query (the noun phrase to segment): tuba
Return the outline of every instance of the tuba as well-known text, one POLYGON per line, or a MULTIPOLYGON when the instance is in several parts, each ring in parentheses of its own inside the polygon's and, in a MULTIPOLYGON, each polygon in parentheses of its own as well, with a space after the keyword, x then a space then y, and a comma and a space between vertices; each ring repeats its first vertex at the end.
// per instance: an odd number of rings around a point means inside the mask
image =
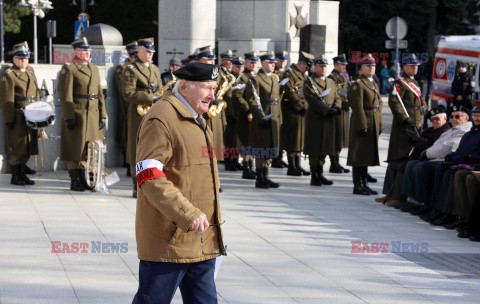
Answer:
MULTIPOLYGON (((171 72, 172 78, 172 80, 170 81, 164 86, 156 93, 156 96, 163 96, 164 92, 176 83, 176 77, 171 72)), ((141 116, 142 116, 146 115, 152 105, 150 104, 139 104, 141 105, 137 105, 137 113, 141 116)))
POLYGON ((226 109, 227 105, 227 104, 223 99, 224 94, 235 84, 236 80, 236 78, 231 74, 227 73, 227 77, 222 75, 225 79, 225 80, 219 90, 216 97, 219 101, 219 105, 211 105, 207 113, 210 118, 217 116, 221 111, 226 109))
POLYGON ((86 172, 86 176, 87 182, 93 192, 111 193, 110 192, 107 186, 112 185, 120 180, 116 172, 106 172, 105 161, 106 146, 104 144, 102 140, 96 140, 88 142, 87 159, 86 172))

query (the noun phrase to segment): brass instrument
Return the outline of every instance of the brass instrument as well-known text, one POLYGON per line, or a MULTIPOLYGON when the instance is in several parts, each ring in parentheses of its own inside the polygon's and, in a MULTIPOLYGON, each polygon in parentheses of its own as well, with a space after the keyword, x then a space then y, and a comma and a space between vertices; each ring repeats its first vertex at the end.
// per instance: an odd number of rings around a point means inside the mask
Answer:
POLYGON ((217 116, 221 111, 226 109, 227 105, 227 104, 223 99, 224 94, 236 83, 236 78, 231 74, 227 73, 227 76, 221 76, 225 78, 225 80, 219 90, 216 97, 219 101, 218 105, 211 105, 208 110, 207 115, 211 118, 217 116))
MULTIPOLYGON (((158 91, 155 95, 160 97, 163 96, 164 92, 170 88, 170 87, 176 83, 176 77, 175 77, 172 72, 172 80, 170 81, 158 91)), ((153 104, 139 104, 141 105, 137 105, 137 113, 141 116, 142 116, 146 115, 152 105, 153 104)))
POLYGON ((105 159, 106 147, 102 140, 96 140, 88 143, 87 157, 86 174, 86 180, 89 185, 92 192, 110 193, 110 192, 107 186, 109 186, 119 181, 118 173, 114 172, 107 171, 105 164, 105 159))

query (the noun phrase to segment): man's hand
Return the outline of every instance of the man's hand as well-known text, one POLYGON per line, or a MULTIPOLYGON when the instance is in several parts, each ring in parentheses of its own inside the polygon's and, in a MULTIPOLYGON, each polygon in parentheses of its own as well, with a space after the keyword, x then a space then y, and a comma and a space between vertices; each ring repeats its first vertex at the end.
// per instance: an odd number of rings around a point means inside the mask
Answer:
POLYGON ((363 129, 359 131, 359 136, 364 137, 366 137, 368 132, 368 131, 367 129, 363 129))
POLYGON ((198 218, 194 220, 194 221, 189 228, 189 231, 191 231, 199 235, 205 232, 208 227, 209 227, 209 223, 205 214, 203 212, 198 218))
POLYGON ((67 127, 69 130, 73 130, 75 127, 76 123, 75 119, 70 119, 66 120, 67 127))
POLYGON ((403 119, 403 123, 406 125, 413 127, 415 127, 415 125, 413 121, 410 117, 407 117, 404 121, 403 119))
POLYGON ((332 117, 338 114, 340 114, 340 110, 338 108, 332 107, 334 108, 330 108, 327 114, 327 117, 332 117))
POLYGON ((106 122, 106 118, 100 118, 99 125, 99 130, 102 130, 105 126, 106 122))
POLYGON ((409 137, 415 140, 417 140, 420 136, 420 134, 419 134, 417 129, 415 128, 411 129, 406 129, 406 133, 407 133, 409 137))

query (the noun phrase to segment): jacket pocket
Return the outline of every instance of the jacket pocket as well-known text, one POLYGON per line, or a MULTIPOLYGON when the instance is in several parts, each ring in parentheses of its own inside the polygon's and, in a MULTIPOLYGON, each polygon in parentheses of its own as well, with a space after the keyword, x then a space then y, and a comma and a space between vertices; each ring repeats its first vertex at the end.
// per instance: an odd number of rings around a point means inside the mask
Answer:
POLYGON ((168 244, 172 245, 175 244, 175 243, 177 239, 180 235, 182 231, 181 230, 181 229, 177 227, 175 230, 175 231, 168 241, 168 244))

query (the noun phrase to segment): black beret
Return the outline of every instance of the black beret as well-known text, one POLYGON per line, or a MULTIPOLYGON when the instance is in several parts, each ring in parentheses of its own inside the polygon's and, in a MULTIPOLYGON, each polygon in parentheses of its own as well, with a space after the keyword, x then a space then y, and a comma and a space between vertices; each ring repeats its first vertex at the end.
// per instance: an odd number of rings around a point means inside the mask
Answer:
POLYGON ((446 113, 446 109, 442 106, 439 106, 439 107, 431 109, 432 110, 428 111, 426 115, 427 119, 432 119, 430 118, 438 114, 442 113, 446 113))
POLYGON ((450 115, 454 112, 461 111, 467 114, 468 115, 470 115, 470 110, 468 108, 461 105, 452 105, 449 110, 450 115))
POLYGON ((209 64, 197 62, 195 62, 186 65, 179 69, 173 72, 176 78, 192 81, 216 81, 220 73, 220 67, 216 65, 209 64))

